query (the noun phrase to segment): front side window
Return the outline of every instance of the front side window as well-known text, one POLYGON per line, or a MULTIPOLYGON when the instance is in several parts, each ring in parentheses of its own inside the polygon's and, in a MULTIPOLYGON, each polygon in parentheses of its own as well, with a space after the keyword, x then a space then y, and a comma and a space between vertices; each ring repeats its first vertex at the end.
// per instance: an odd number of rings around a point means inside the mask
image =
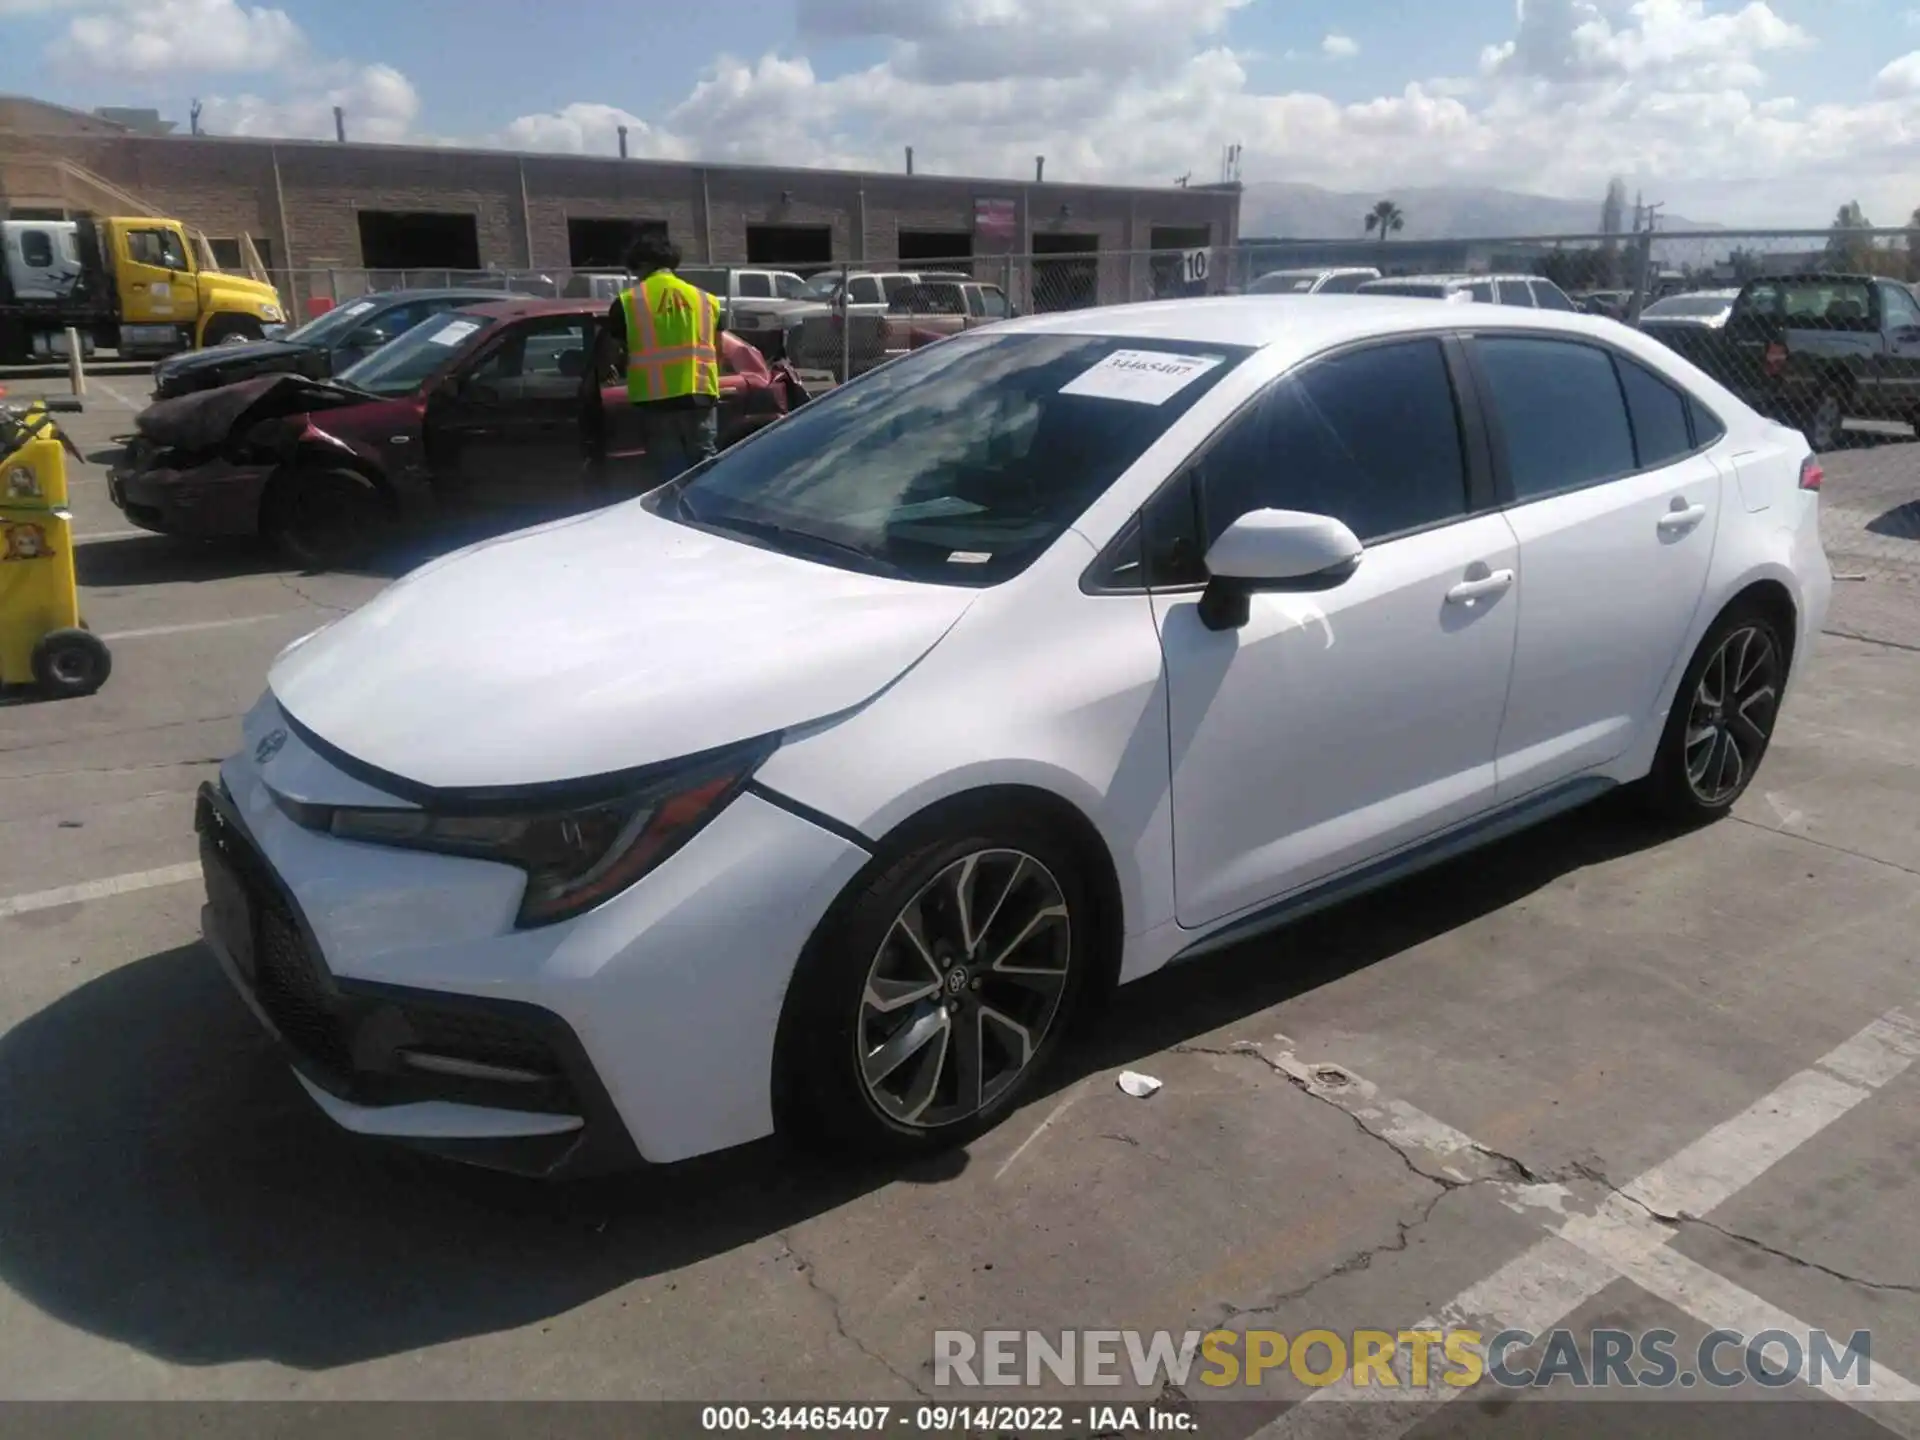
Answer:
POLYGON ((127 231, 127 243, 129 256, 135 263, 182 272, 189 269, 184 243, 179 235, 171 230, 157 229, 144 229, 127 231))
POLYGON ((1347 274, 1337 274, 1328 277, 1319 284, 1318 293, 1333 294, 1343 294, 1355 292, 1372 277, 1363 272, 1347 274))
POLYGON ((771 298, 773 294, 773 284, 770 275, 758 272, 744 272, 738 276, 738 292, 741 297, 760 298, 771 298))
POLYGON ((1881 285, 1885 329, 1891 332, 1920 325, 1920 311, 1910 293, 1901 286, 1890 284, 1881 285))
POLYGON ((489 354, 471 371, 470 379, 482 381, 501 399, 570 399, 577 394, 580 377, 584 374, 587 350, 586 316, 550 316, 512 327, 489 354))
POLYGON ((1632 472, 1636 467, 1633 437, 1620 384, 1609 353, 1596 347, 1560 341, 1501 336, 1476 339, 1476 351, 1502 435, 1515 499, 1523 501, 1632 472))
POLYGON ((855 276, 848 282, 847 289, 851 304, 874 304, 881 303, 883 298, 879 282, 874 276, 855 276))
POLYGON ((1467 482, 1456 403, 1441 343, 1431 339, 1374 346, 1314 363, 1282 381, 1203 456, 1199 466, 1207 543, 1211 544, 1234 520, 1255 509, 1275 508, 1329 515, 1344 521, 1364 543, 1466 514, 1467 482))
POLYGON ((1251 352, 1247 347, 1179 345, 1161 340, 979 330, 915 351, 806 405, 747 444, 716 457, 641 502, 663 517, 741 537, 826 563, 929 582, 979 587, 1003 580, 1029 564, 1172 425, 1251 352))
POLYGON ((1639 467, 1646 470, 1667 465, 1689 453, 1693 447, 1687 418, 1685 398, 1671 386, 1631 360, 1616 355, 1615 361, 1627 403, 1639 467))
POLYGON ((1497 302, 1505 305, 1532 308, 1534 304, 1532 294, 1527 282, 1520 280, 1501 280, 1497 282, 1497 302))
POLYGON ((1009 317, 1009 305, 1006 295, 997 286, 981 286, 978 293, 984 316, 991 319, 1000 319, 1009 317))

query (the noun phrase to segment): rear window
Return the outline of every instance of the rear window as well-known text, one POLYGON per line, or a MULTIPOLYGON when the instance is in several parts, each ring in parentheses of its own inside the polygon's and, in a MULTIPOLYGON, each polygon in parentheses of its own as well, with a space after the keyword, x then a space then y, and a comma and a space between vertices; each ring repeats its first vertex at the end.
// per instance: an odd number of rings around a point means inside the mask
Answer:
POLYGON ((1741 314, 1812 328, 1851 329, 1871 328, 1873 311, 1871 289, 1865 282, 1831 281, 1815 279, 1754 283, 1742 298, 1738 307, 1741 314))
POLYGON ((1355 293, 1373 277, 1363 273, 1351 274, 1330 276, 1320 285, 1318 293, 1331 294, 1355 293))

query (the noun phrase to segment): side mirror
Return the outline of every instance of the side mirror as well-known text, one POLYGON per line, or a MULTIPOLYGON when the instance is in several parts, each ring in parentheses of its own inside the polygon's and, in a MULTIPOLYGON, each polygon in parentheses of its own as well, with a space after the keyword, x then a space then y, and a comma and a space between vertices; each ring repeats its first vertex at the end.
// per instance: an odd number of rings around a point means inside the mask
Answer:
POLYGON ((367 326, 359 329, 349 336, 344 347, 369 353, 389 343, 395 337, 379 326, 367 326))
POLYGON ((1347 525, 1333 517, 1305 512, 1263 508, 1238 517, 1215 541, 1204 557, 1210 578, 1200 604, 1200 618, 1210 629, 1221 630, 1244 626, 1250 614, 1248 596, 1258 590, 1320 590, 1334 588, 1350 577, 1360 562, 1365 548, 1347 525))

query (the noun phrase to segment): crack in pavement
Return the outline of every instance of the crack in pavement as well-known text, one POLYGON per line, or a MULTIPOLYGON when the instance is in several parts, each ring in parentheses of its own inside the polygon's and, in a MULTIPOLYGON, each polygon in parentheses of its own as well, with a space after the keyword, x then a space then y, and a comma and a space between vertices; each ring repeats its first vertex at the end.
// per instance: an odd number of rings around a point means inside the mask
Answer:
POLYGON ((777 1231, 771 1237, 780 1247, 781 1257, 792 1261, 808 1288, 826 1300, 835 1333, 852 1345, 863 1355, 878 1364, 908 1387, 917 1396, 927 1399, 937 1398, 914 1377, 901 1371, 883 1354, 873 1349, 849 1329, 844 1318, 841 1299, 820 1280, 812 1263, 796 1251, 786 1231, 777 1231))
POLYGON ((343 615, 351 612, 354 607, 337 605, 317 599, 297 584, 292 576, 280 575, 276 579, 282 587, 311 607, 317 609, 343 615))
POLYGON ((1831 852, 1861 859, 1920 879, 1920 871, 1894 861, 1826 841, 1801 832, 1774 827, 1739 815, 1728 815, 1728 819, 1765 832, 1797 840, 1831 852))
POLYGON ((25 772, 0 776, 0 784, 16 784, 27 781, 71 777, 85 775, 118 775, 177 768, 188 768, 223 764, 223 757, 193 757, 189 758, 131 764, 114 764, 25 772))
POLYGON ((1175 1047, 1192 1053, 1255 1058, 1288 1080, 1299 1091, 1346 1116, 1365 1135, 1386 1147, 1410 1172, 1440 1188, 1412 1220, 1396 1220, 1396 1238, 1347 1256, 1325 1273, 1256 1307, 1230 1310, 1229 1317, 1267 1313, 1340 1276, 1367 1269, 1378 1255, 1405 1251, 1412 1231, 1428 1222, 1441 1199, 1455 1191, 1486 1185, 1564 1186, 1575 1180, 1587 1181, 1637 1209, 1656 1222, 1676 1230, 1693 1224, 1800 1268, 1810 1269, 1846 1284, 1888 1293, 1920 1294, 1920 1283, 1876 1280, 1843 1271, 1776 1246, 1691 1212, 1662 1212, 1617 1184, 1597 1167, 1579 1159, 1556 1171, 1539 1171, 1521 1159, 1468 1139, 1472 1150, 1504 1168, 1509 1174, 1468 1178, 1427 1170, 1397 1140, 1368 1124, 1365 1118, 1279 1063, 1254 1044, 1243 1043, 1233 1048, 1175 1047))

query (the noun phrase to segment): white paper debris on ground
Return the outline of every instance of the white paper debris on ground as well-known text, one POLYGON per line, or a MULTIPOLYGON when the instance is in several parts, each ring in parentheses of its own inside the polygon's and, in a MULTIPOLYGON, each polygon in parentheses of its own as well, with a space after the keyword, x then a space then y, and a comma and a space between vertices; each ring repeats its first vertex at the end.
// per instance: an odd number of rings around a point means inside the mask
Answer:
POLYGON ((1162 1088, 1163 1082, 1155 1077, 1132 1071, 1123 1071, 1118 1077, 1117 1083, 1119 1088, 1128 1095, 1135 1098, 1147 1098, 1162 1088))
POLYGON ((1194 355, 1121 349, 1115 351, 1061 388, 1060 393, 1156 405, 1163 404, 1186 386, 1223 363, 1219 355, 1194 355))

